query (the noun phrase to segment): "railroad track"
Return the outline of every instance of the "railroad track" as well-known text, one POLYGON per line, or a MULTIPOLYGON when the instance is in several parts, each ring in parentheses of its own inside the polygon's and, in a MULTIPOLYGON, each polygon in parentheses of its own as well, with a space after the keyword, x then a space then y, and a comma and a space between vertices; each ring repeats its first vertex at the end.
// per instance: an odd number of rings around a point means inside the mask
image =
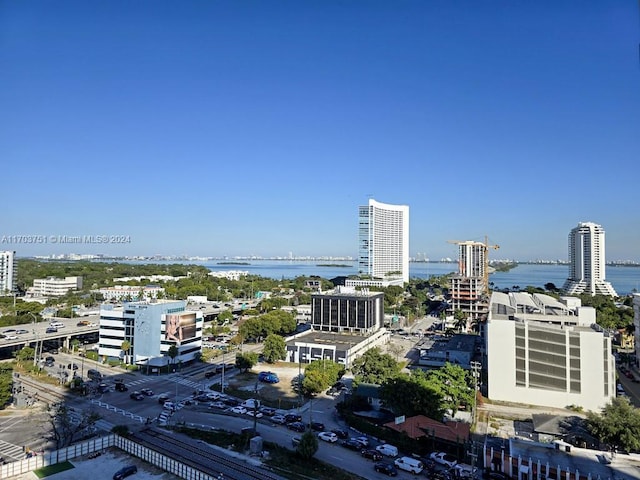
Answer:
POLYGON ((27 376, 21 376, 13 381, 21 384, 22 388, 30 393, 37 393, 37 400, 52 404, 57 403, 68 399, 68 396, 58 391, 49 384, 40 383, 27 376))
POLYGON ((218 452, 202 443, 183 436, 176 438, 175 434, 152 428, 148 428, 138 432, 131 436, 133 440, 158 452, 166 455, 214 477, 222 474, 225 480, 283 480, 283 478, 264 468, 248 465, 241 460, 238 460, 218 452))

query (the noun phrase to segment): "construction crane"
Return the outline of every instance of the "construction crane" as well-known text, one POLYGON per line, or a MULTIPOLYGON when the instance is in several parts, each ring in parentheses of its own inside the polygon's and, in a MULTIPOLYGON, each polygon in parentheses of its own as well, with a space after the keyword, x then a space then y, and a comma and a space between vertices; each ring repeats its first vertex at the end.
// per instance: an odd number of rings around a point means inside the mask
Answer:
MULTIPOLYGON (((470 241, 449 240, 448 243, 460 245, 465 245, 465 244, 477 246, 481 246, 482 248, 484 260, 483 271, 484 285, 488 292, 489 284, 489 263, 488 252, 489 248, 494 249, 499 249, 499 245, 490 245, 488 242, 488 238, 486 235, 484 243, 475 241, 470 241)), ((459 257, 459 273, 462 273, 461 259, 459 257)))

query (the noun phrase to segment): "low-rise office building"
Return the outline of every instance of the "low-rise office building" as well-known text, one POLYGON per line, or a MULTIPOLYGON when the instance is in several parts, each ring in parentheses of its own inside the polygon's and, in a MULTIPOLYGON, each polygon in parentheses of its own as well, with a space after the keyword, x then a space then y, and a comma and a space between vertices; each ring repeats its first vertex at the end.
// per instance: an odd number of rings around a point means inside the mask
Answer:
POLYGON ((100 310, 99 344, 98 355, 109 358, 119 358, 130 364, 136 364, 142 366, 156 367, 193 361, 201 351, 203 320, 202 312, 186 310, 186 302, 171 300, 152 300, 146 301, 125 303, 121 306, 103 305, 100 310), (173 359, 169 357, 169 351, 172 346, 176 346, 179 354, 173 359), (131 347, 127 350, 123 350, 123 345, 131 347))
POLYGON ((586 410, 599 411, 616 396, 615 365, 611 349, 611 337, 596 324, 595 308, 582 306, 578 297, 564 297, 559 301, 545 294, 509 293, 493 292, 485 333, 488 398, 496 400, 564 408, 570 405, 580 406, 586 410))
POLYGON ((367 334, 375 332, 383 326, 384 316, 384 292, 369 292, 368 289, 359 290, 347 287, 338 287, 334 290, 324 293, 311 294, 311 325, 315 330, 331 332, 341 332, 359 334, 367 334))
POLYGON ((371 348, 388 343, 390 336, 386 329, 381 329, 370 335, 346 334, 314 331, 310 330, 294 336, 286 341, 286 362, 305 364, 318 360, 331 360, 348 368, 355 359, 371 348))
POLYGON ((83 289, 83 277, 79 276, 72 276, 70 277, 60 278, 50 277, 42 279, 33 279, 33 286, 28 289, 27 296, 34 297, 57 297, 66 295, 70 291, 83 289))
POLYGON ((124 300, 133 301, 160 298, 164 293, 164 288, 157 285, 136 286, 124 285, 116 285, 118 286, 107 287, 99 289, 98 293, 103 296, 104 300, 109 301, 120 301, 124 300))

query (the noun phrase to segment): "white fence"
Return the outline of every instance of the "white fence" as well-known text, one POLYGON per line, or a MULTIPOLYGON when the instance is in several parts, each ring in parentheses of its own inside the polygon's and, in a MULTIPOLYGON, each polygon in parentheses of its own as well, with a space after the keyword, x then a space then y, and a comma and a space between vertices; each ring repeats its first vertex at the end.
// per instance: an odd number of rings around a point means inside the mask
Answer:
POLYGON ((103 450, 112 447, 118 448, 131 455, 139 458, 161 469, 187 480, 216 480, 218 476, 211 476, 155 451, 130 440, 111 433, 110 435, 89 440, 58 450, 0 466, 0 479, 7 479, 36 470, 40 468, 52 465, 94 452, 103 450))

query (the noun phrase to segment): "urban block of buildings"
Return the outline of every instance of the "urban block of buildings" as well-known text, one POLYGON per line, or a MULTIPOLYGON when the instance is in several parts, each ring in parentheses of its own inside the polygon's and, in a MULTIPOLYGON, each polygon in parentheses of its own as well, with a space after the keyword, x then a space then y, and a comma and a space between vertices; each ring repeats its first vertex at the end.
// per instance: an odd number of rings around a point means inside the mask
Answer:
POLYGON ((585 293, 593 296, 597 294, 616 297, 617 295, 612 285, 606 281, 605 271, 606 267, 605 254, 605 231, 600 225, 590 222, 582 222, 571 230, 568 237, 569 257, 569 277, 562 288, 566 295, 579 295, 585 293))
POLYGON ((186 311, 186 301, 178 300, 151 300, 126 303, 120 306, 105 304, 101 306, 100 315, 98 355, 108 358, 119 358, 130 364, 134 364, 148 368, 176 365, 194 360, 201 353, 202 341, 203 315, 200 311, 186 311), (178 354, 173 360, 169 355, 169 351, 172 346, 177 346, 178 354), (125 345, 129 345, 130 349, 122 350, 125 345))
POLYGON ((579 297, 562 297, 560 301, 548 295, 540 294, 494 292, 491 297, 489 314, 485 329, 485 342, 488 397, 492 400, 513 402, 563 408, 572 405, 579 406, 587 410, 598 411, 608 404, 616 395, 616 379, 615 362, 612 353, 612 337, 596 324, 596 310, 592 307, 581 306, 579 297))

